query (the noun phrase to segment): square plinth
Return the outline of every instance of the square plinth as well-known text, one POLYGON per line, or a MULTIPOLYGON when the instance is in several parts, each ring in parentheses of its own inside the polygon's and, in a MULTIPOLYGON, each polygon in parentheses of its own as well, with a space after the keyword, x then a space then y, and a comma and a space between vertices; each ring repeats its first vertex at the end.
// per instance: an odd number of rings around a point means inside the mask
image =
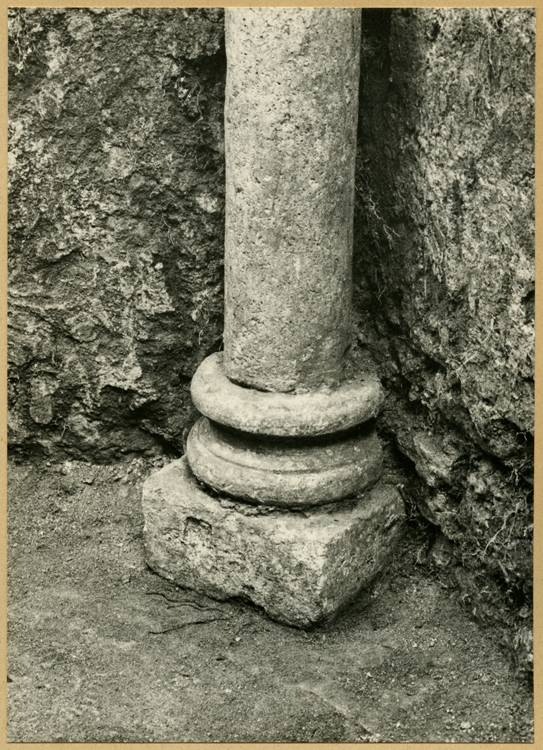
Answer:
POLYGON ((255 507, 208 494, 192 473, 183 457, 173 462, 150 477, 143 486, 144 538, 147 564, 159 574, 181 586, 193 589, 220 600, 236 597, 244 598, 263 608, 270 617, 286 624, 305 627, 330 617, 351 600, 383 569, 402 532, 404 513, 403 501, 395 487, 381 483, 355 499, 301 511, 255 507))

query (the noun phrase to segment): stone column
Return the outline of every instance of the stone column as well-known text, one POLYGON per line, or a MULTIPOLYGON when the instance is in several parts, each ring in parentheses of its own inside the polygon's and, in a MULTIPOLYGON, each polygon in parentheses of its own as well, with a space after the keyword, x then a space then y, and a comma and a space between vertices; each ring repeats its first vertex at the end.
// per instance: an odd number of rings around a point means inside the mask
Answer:
POLYGON ((262 390, 282 391, 338 384, 342 375, 344 353, 351 340, 352 237, 360 42, 360 12, 335 9, 282 10, 274 9, 240 9, 226 15, 226 42, 228 66, 225 113, 226 183, 227 204, 225 262, 226 297, 224 341, 224 363, 227 376, 235 382, 262 390))
POLYGON ((372 424, 384 397, 379 381, 365 372, 353 377, 345 355, 351 341, 352 234, 360 27, 360 9, 317 9, 241 8, 226 10, 227 83, 225 113, 226 186, 225 307, 224 351, 205 360, 194 375, 191 392, 195 404, 203 416, 189 434, 186 456, 152 476, 144 485, 145 540, 148 564, 169 579, 219 598, 242 596, 263 607, 275 619, 303 627, 331 616, 361 590, 382 568, 401 531, 403 505, 396 490, 380 481, 383 454, 372 424))

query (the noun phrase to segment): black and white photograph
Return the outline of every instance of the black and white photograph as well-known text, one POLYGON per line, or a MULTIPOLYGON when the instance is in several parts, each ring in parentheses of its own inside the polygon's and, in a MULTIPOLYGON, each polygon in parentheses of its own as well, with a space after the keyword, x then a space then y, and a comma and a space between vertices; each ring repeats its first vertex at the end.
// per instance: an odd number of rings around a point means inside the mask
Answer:
POLYGON ((535 310, 535 7, 10 7, 8 15, 8 227, 7 742, 14 743, 534 743, 533 658, 533 542, 535 310))

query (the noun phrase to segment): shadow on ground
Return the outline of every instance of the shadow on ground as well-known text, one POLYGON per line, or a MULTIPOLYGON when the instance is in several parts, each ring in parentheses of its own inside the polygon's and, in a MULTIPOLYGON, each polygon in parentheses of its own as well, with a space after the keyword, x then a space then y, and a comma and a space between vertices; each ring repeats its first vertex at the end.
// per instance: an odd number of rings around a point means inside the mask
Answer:
POLYGON ((533 711, 531 690, 515 679, 491 629, 483 630, 469 620, 456 599, 416 561, 412 541, 397 551, 391 571, 334 622, 306 632, 272 622, 254 607, 237 602, 220 603, 170 584, 145 567, 142 542, 141 482, 154 468, 144 461, 97 467, 72 461, 62 465, 14 464, 9 469, 9 519, 8 742, 18 742, 533 742, 533 711))

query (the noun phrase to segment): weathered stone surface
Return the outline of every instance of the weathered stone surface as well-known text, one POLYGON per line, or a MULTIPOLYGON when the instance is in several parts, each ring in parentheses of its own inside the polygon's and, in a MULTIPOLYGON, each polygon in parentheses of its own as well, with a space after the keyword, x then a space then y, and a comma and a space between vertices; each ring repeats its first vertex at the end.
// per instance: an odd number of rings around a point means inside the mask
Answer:
POLYGON ((360 9, 328 9, 242 8, 226 10, 226 47, 228 63, 225 110, 226 197, 225 272, 225 368, 229 379, 264 390, 288 391, 300 386, 335 384, 341 379, 344 351, 352 339, 351 300, 352 233, 359 63, 360 9))
POLYGON ((384 345, 382 375, 391 378, 395 366, 411 399, 443 414, 479 447, 515 467, 524 466, 534 427, 534 137, 535 9, 531 8, 368 10, 364 22, 357 185, 358 207, 357 236, 354 249, 357 283, 370 284, 376 296, 370 303, 371 321, 382 315, 376 349, 384 345))
POLYGON ((157 572, 177 584, 198 590, 218 599, 243 597, 264 608, 270 617, 291 625, 307 626, 331 616, 368 584, 384 565, 401 533, 404 509, 396 488, 380 484, 355 500, 297 513, 277 510, 263 513, 249 506, 241 513, 242 504, 225 502, 204 492, 191 473, 185 458, 168 465, 145 482, 143 491, 144 535, 148 564, 157 572))
POLYGON ((522 631, 531 604, 533 504, 534 348, 534 137, 536 8, 486 8, 363 9, 356 227, 354 249, 355 303, 367 349, 375 358, 389 395, 381 424, 415 463, 422 480, 413 487, 412 501, 454 544, 455 556, 469 575, 459 580, 465 600, 476 617, 522 631), (419 432, 440 436, 437 444, 414 444, 409 436, 419 432), (448 447, 439 459, 439 443, 451 445, 451 437, 464 454, 458 462, 448 447), (474 584, 467 587, 461 582, 469 577, 474 584))
POLYGON ((225 430, 203 418, 196 423, 189 434, 186 449, 186 456, 193 473, 204 483, 216 490, 250 502, 287 507, 303 507, 327 503, 357 494, 375 483, 382 474, 382 451, 381 444, 374 430, 348 437, 334 436, 330 440, 306 443, 298 440, 265 440, 225 430))
POLYGON ((397 438, 400 449, 414 462, 417 472, 427 483, 431 488, 444 484, 450 486, 454 485, 455 468, 464 457, 460 446, 456 444, 450 435, 440 436, 429 430, 424 431, 411 429, 403 432, 398 432, 397 438))
POLYGON ((153 453, 182 446, 183 431, 193 418, 188 385, 194 369, 212 348, 222 329, 222 285, 224 202, 223 96, 226 67, 223 45, 223 9, 153 8, 11 8, 9 15, 9 181, 9 371, 10 445, 21 454, 45 455, 59 459, 70 456, 93 461, 112 461, 124 454, 153 453))
POLYGON ((194 403, 200 412, 214 421, 244 432, 275 436, 311 436, 324 435, 346 430, 376 417, 384 401, 384 391, 376 375, 359 373, 357 378, 345 381, 335 388, 321 388, 310 392, 290 393, 274 393, 245 388, 229 381, 225 373, 223 363, 223 353, 215 353, 202 362, 192 379, 191 394, 194 403))

